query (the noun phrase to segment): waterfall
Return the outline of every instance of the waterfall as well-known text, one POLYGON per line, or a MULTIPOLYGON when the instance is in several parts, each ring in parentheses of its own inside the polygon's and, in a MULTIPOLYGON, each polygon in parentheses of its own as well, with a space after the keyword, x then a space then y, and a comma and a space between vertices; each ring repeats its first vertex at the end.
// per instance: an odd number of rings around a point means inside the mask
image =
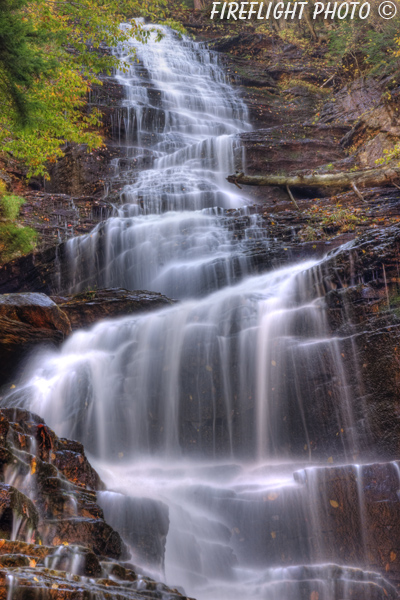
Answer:
MULTIPOLYGON (((115 163, 116 173, 112 186, 118 190, 126 180, 120 192, 121 203, 115 211, 115 216, 97 227, 88 235, 75 238, 68 242, 69 272, 61 285, 73 293, 91 286, 108 286, 121 285, 131 289, 147 288, 181 298, 206 293, 228 284, 244 273, 250 260, 240 255, 240 241, 235 233, 224 228, 224 209, 242 206, 243 201, 224 180, 228 174, 243 166, 243 150, 234 135, 249 128, 246 105, 228 83, 215 53, 185 38, 181 42, 169 29, 157 27, 164 36, 158 43, 154 43, 155 31, 147 44, 132 42, 132 48, 120 47, 115 52, 126 62, 132 49, 136 53, 131 68, 120 71, 116 77, 125 90, 125 102, 121 108, 115 135, 120 142, 121 159, 115 163), (151 168, 142 170, 142 156, 150 157, 151 168), (128 173, 120 170, 119 162, 128 163, 128 173), (215 215, 214 206, 220 209, 215 215)), ((255 216, 245 235, 249 238, 266 239, 255 216)))
POLYGON ((32 411, 45 415, 50 424, 62 435, 76 437, 84 442, 89 451, 105 458, 122 454, 149 455, 160 452, 172 457, 190 453, 219 457, 265 457, 308 455, 317 437, 334 438, 343 451, 354 451, 354 430, 345 376, 335 339, 327 338, 323 308, 318 301, 307 300, 309 279, 303 269, 312 267, 314 263, 308 263, 245 279, 241 282, 208 295, 202 300, 189 300, 151 314, 98 323, 93 329, 76 333, 63 346, 60 353, 40 361, 27 385, 32 411), (322 415, 329 409, 329 423, 322 415), (343 432, 339 439, 334 436, 337 430, 343 432), (316 405, 321 411, 321 417, 316 414, 316 405))
POLYGON ((59 435, 81 440, 111 491, 99 495, 109 519, 129 532, 131 515, 123 513, 121 494, 158 500, 169 507, 170 526, 167 538, 165 576, 169 585, 184 585, 187 594, 202 600, 231 600, 249 596, 257 600, 340 600, 344 598, 379 598, 370 594, 369 582, 379 590, 381 576, 350 567, 324 564, 332 559, 319 543, 309 507, 310 474, 304 467, 332 461, 332 455, 347 461, 358 448, 358 423, 351 407, 351 392, 339 340, 329 336, 323 302, 315 288, 315 275, 320 267, 314 260, 261 274, 255 273, 252 248, 268 252, 269 240, 257 217, 247 211, 245 199, 228 188, 224 178, 243 162, 244 155, 235 135, 250 128, 244 103, 228 83, 216 55, 204 46, 157 26, 163 37, 156 42, 154 31, 144 46, 132 41, 137 56, 129 60, 127 46, 115 50, 132 63, 127 72, 116 73, 126 97, 114 117, 114 135, 120 151, 110 189, 120 189, 120 201, 113 216, 88 234, 68 241, 69 271, 60 286, 74 292, 93 286, 124 286, 130 289, 152 289, 181 300, 176 305, 156 312, 100 322, 89 330, 74 333, 57 352, 45 352, 33 358, 23 383, 5 399, 8 406, 24 406, 44 417, 59 435), (246 221, 239 233, 235 226, 235 217, 246 221))

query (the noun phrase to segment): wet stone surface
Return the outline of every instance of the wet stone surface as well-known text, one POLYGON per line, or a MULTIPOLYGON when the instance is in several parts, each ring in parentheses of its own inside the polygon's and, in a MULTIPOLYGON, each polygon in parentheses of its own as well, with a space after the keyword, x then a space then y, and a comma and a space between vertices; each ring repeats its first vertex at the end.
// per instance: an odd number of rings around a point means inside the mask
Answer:
MULTIPOLYGON (((120 562, 129 559, 130 552, 118 533, 104 521, 103 511, 97 503, 97 490, 104 489, 104 485, 86 458, 81 444, 57 437, 38 416, 23 410, 5 409, 0 412, 0 598, 27 599, 87 599, 95 597, 100 599, 181 598, 181 594, 150 578, 130 563, 120 562)), ((152 550, 147 542, 147 550, 160 565, 163 561, 164 546, 159 544, 155 525, 152 550)), ((138 558, 144 539, 143 532, 133 540, 129 535, 128 543, 138 546, 138 558)), ((151 535, 151 523, 143 521, 138 526, 146 529, 151 535)), ((168 528, 168 516, 162 534, 164 541, 168 528)), ((146 499, 141 499, 142 507, 146 508, 146 499)))
POLYGON ((127 316, 133 313, 142 313, 167 307, 172 305, 174 301, 161 294, 155 292, 139 291, 131 292, 121 288, 96 290, 65 296, 54 296, 53 299, 59 307, 68 317, 73 331, 87 327, 105 318, 127 316))

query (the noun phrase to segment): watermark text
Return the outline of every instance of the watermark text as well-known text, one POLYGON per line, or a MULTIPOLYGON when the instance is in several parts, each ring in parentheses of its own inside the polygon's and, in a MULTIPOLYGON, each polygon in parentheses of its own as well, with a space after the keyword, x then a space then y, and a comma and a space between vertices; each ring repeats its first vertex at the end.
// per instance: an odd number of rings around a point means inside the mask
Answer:
MULTIPOLYGON (((248 20, 252 19, 263 20, 279 19, 292 20, 299 20, 303 18, 305 6, 309 5, 307 1, 283 2, 231 2, 214 1, 210 17, 214 20, 248 20)), ((319 18, 328 19, 337 19, 342 20, 348 18, 352 20, 357 19, 366 20, 371 12, 371 3, 359 1, 342 2, 317 2, 310 4, 313 8, 309 18, 315 20, 319 18)), ((384 19, 392 19, 397 13, 397 3, 391 0, 385 0, 378 5, 378 15, 384 19)))

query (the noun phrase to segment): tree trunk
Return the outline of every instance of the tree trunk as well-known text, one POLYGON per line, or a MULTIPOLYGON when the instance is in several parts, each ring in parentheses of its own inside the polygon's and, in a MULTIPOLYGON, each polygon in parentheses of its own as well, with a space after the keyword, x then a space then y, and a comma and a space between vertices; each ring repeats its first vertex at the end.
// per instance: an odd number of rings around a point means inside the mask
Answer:
POLYGON ((252 176, 241 173, 228 176, 227 179, 230 183, 258 186, 306 187, 338 187, 336 188, 359 186, 378 186, 384 184, 389 184, 400 177, 400 167, 383 167, 361 171, 336 173, 321 174, 293 175, 280 175, 272 174, 256 176, 252 176))

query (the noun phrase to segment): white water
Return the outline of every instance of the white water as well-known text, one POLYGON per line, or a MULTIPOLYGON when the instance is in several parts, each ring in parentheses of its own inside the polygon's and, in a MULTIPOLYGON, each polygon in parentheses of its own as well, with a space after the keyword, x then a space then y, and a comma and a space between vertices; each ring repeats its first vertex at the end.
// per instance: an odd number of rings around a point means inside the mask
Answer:
MULTIPOLYGON (((234 135, 249 128, 246 106, 228 83, 215 54, 186 39, 179 42, 171 33, 161 28, 165 35, 161 42, 143 45, 133 42, 139 62, 134 61, 129 72, 120 72, 116 77, 125 88, 126 101, 118 113, 115 134, 124 150, 125 158, 115 163, 116 177, 113 187, 119 187, 120 180, 132 180, 121 189, 122 206, 118 207, 117 216, 96 228, 92 233, 69 241, 67 251, 70 258, 70 275, 64 286, 71 291, 80 291, 92 285, 107 286, 121 285, 133 289, 147 288, 182 298, 203 293, 230 283, 234 274, 245 273, 249 259, 236 257, 234 251, 238 241, 234 233, 223 229, 223 217, 213 214, 213 207, 224 209, 241 206, 243 201, 225 179, 228 174, 243 166, 243 152, 234 135), (150 155, 153 161, 147 170, 134 170, 135 162, 145 155, 150 155), (119 162, 128 163, 133 171, 121 175, 119 162)), ((246 235, 251 238, 266 237, 254 222, 246 235)), ((126 58, 126 49, 120 48, 118 54, 126 58)))
POLYGON ((242 235, 223 227, 224 217, 208 214, 204 211, 190 212, 170 212, 162 214, 130 217, 114 217, 96 227, 92 234, 71 240, 67 245, 70 258, 70 278, 67 285, 71 291, 83 291, 91 286, 106 287, 122 286, 127 289, 147 289, 163 293, 172 298, 198 297, 234 282, 239 277, 249 272, 253 261, 251 255, 243 253, 249 240, 259 240, 258 245, 265 244, 266 232, 259 227, 257 215, 246 219, 251 222, 242 235))
POLYGON ((174 307, 153 313, 99 323, 89 331, 76 332, 57 353, 41 355, 32 364, 25 383, 7 398, 8 405, 24 405, 43 416, 59 435, 81 439, 93 456, 104 480, 117 492, 161 500, 169 506, 171 523, 167 540, 166 579, 170 585, 184 585, 187 594, 202 600, 218 600, 250 597, 259 600, 342 600, 354 580, 364 583, 377 577, 347 569, 333 575, 333 567, 279 567, 280 562, 291 565, 323 560, 303 501, 304 487, 293 479, 293 473, 309 459, 351 456, 358 444, 339 340, 328 338, 322 302, 313 299, 313 263, 283 268, 267 274, 250 277, 252 265, 242 241, 249 239, 268 244, 256 219, 250 219, 241 238, 225 226, 229 208, 246 204, 224 181, 244 157, 233 134, 248 129, 245 106, 226 81, 215 55, 199 44, 178 38, 165 29, 163 41, 136 47, 139 60, 128 73, 117 75, 126 92, 125 105, 116 117, 115 131, 127 158, 116 165, 115 187, 123 180, 132 180, 120 191, 123 204, 113 217, 86 236, 69 241, 70 273, 66 286, 75 291, 94 284, 154 289, 186 300, 174 307), (148 170, 134 170, 144 155, 150 161, 148 170))

